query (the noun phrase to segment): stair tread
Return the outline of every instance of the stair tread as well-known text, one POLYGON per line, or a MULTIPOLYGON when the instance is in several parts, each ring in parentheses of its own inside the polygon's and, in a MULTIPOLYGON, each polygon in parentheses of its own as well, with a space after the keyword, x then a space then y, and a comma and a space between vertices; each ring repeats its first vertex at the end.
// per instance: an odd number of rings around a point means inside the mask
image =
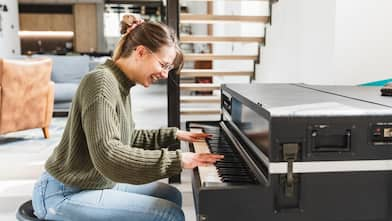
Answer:
POLYGON ((220 84, 208 83, 182 83, 181 82, 180 87, 220 87, 220 84))
POLYGON ((181 90, 206 91, 220 90, 221 87, 220 84, 206 83, 180 83, 180 86, 179 86, 181 90))
POLYGON ((220 108, 211 108, 213 107, 207 108, 202 107, 204 108, 199 107, 201 108, 180 108, 184 111, 194 111, 192 110, 199 111, 212 111, 210 110, 220 111, 220 108))
POLYGON ((180 96, 180 102, 185 103, 219 103, 220 101, 220 96, 216 96, 212 95, 213 96, 180 96))
POLYGON ((188 42, 192 43, 201 42, 255 42, 260 43, 264 42, 264 37, 260 37, 242 36, 221 36, 203 35, 184 35, 180 36, 180 42, 188 42))
POLYGON ((188 53, 184 54, 184 59, 189 61, 190 60, 254 60, 258 59, 258 55, 236 55, 218 54, 205 53, 203 54, 188 53))
POLYGON ((205 15, 181 13, 180 16, 180 23, 211 23, 232 22, 248 22, 265 23, 269 21, 269 16, 257 16, 237 15, 205 15))
MULTIPOLYGON (((187 0, 185 1, 192 2, 207 2, 218 1, 216 0, 187 0)), ((266 2, 270 0, 246 0, 252 2, 253 2, 257 1, 255 2, 259 1, 266 2)), ((244 1, 242 0, 220 0, 223 1, 244 1)))
POLYGON ((196 114, 194 115, 201 114, 220 114, 221 112, 222 111, 218 108, 181 108, 180 113, 180 114, 184 115, 191 114, 196 114))
POLYGON ((194 73, 192 72, 199 73, 208 73, 212 72, 217 73, 244 73, 253 72, 253 70, 233 70, 215 69, 183 69, 182 68, 181 73, 194 73))
POLYGON ((220 96, 216 95, 204 95, 202 96, 181 96, 180 99, 182 98, 187 99, 216 99, 220 100, 220 96))
POLYGON ((252 76, 254 72, 251 70, 245 71, 247 70, 240 70, 236 71, 230 70, 224 70, 204 69, 183 69, 180 74, 182 78, 183 77, 201 77, 220 76, 252 76))

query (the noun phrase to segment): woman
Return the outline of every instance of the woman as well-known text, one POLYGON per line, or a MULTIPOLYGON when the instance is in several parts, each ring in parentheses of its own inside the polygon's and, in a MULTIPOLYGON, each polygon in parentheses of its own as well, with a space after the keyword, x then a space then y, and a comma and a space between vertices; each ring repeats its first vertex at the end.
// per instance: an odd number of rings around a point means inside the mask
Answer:
POLYGON ((179 174, 183 168, 193 168, 199 165, 212 164, 224 156, 209 154, 181 153, 177 151, 169 151, 164 148, 177 139, 191 142, 209 136, 202 133, 193 133, 170 128, 155 130, 136 130, 132 119, 129 95, 130 88, 137 83, 147 87, 158 79, 167 78, 169 71, 173 68, 181 69, 182 63, 182 54, 179 48, 174 34, 167 26, 156 23, 142 22, 134 17, 128 15, 123 17, 121 32, 123 34, 112 57, 83 78, 76 93, 62 139, 45 164, 46 170, 36 184, 33 193, 33 207, 38 218, 52 220, 139 220, 184 220, 184 215, 181 209, 181 193, 170 185, 153 181, 179 174))

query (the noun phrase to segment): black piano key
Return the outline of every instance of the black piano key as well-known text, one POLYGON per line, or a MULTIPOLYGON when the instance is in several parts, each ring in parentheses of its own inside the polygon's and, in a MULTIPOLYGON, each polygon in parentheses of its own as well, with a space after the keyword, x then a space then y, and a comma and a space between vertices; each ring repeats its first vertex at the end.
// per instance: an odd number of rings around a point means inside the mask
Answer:
POLYGON ((232 159, 227 159, 223 160, 223 159, 221 160, 216 162, 218 166, 219 165, 231 165, 244 166, 243 161, 232 159))
POLYGON ((224 171, 220 170, 219 169, 218 174, 225 175, 240 175, 249 176, 249 172, 247 171, 234 171, 236 170, 230 171, 224 171))
POLYGON ((223 146, 218 147, 210 146, 210 149, 213 151, 223 151, 232 152, 230 153, 236 152, 231 149, 232 148, 226 147, 221 147, 223 146))
POLYGON ((251 179, 247 177, 243 176, 236 176, 228 175, 221 178, 223 180, 240 181, 251 181, 251 179))
POLYGON ((222 173, 244 173, 248 174, 248 170, 244 169, 240 169, 226 168, 219 168, 219 171, 217 172, 222 173))
POLYGON ((247 167, 239 165, 227 164, 216 164, 214 165, 218 168, 216 169, 228 168, 232 169, 236 169, 240 170, 238 169, 243 169, 247 170, 247 167))
POLYGON ((221 154, 225 157, 224 158, 220 160, 222 161, 235 159, 233 160, 241 160, 241 161, 243 160, 237 157, 239 156, 231 156, 226 154, 221 154))
POLYGON ((244 173, 230 172, 219 172, 219 174, 217 174, 221 177, 228 177, 226 176, 233 177, 241 177, 248 178, 249 176, 249 174, 248 173, 244 173))
POLYGON ((240 178, 237 178, 229 177, 227 178, 222 178, 220 179, 224 182, 237 183, 250 183, 254 180, 243 178, 244 179, 240 178))
POLYGON ((218 165, 223 164, 235 164, 239 165, 243 163, 243 161, 238 159, 221 159, 221 160, 216 162, 218 165))
POLYGON ((206 139, 209 148, 211 153, 220 154, 224 155, 224 159, 216 162, 215 165, 217 169, 218 174, 223 182, 232 183, 250 183, 254 182, 254 179, 250 173, 248 168, 246 164, 235 148, 234 148, 225 134, 219 127, 213 128, 209 127, 204 129, 204 132, 213 135, 211 138, 206 139))

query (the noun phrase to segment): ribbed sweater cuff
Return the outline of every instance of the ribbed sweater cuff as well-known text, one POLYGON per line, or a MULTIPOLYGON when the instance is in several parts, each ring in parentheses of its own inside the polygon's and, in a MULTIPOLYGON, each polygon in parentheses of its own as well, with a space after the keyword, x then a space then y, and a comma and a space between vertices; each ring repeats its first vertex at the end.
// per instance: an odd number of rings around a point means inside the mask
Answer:
POLYGON ((177 127, 169 127, 167 128, 168 130, 169 136, 167 137, 170 137, 172 141, 177 141, 177 136, 176 136, 178 129, 177 127))
POLYGON ((168 156, 171 161, 171 164, 167 171, 168 177, 180 174, 182 170, 181 161, 181 151, 179 150, 175 150, 177 151, 168 151, 168 156))

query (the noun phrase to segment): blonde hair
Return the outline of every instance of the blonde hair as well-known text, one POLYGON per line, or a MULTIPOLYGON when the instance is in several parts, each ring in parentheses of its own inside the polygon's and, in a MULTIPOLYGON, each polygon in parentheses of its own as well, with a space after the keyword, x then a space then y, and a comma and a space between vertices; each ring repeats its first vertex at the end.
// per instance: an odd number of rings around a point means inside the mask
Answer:
POLYGON ((156 52, 163 46, 175 47, 176 51, 176 56, 173 63, 174 67, 177 71, 181 70, 184 60, 182 51, 178 45, 178 41, 175 32, 165 24, 154 22, 145 22, 136 24, 131 20, 127 17, 124 16, 120 24, 120 32, 122 35, 113 53, 112 59, 115 61, 122 57, 127 57, 131 55, 134 50, 137 46, 142 45, 146 47, 152 51, 152 52, 156 52))

